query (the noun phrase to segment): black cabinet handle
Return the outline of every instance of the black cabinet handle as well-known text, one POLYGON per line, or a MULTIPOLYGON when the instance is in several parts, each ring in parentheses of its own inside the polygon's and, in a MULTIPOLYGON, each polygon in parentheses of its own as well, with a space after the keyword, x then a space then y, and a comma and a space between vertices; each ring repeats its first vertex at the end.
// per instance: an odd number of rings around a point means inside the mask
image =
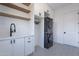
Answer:
POLYGON ((13 43, 15 43, 15 39, 14 38, 13 43))
POLYGON ((10 42, 12 45, 12 40, 10 42))
POLYGON ((28 41, 29 44, 31 41, 28 41))

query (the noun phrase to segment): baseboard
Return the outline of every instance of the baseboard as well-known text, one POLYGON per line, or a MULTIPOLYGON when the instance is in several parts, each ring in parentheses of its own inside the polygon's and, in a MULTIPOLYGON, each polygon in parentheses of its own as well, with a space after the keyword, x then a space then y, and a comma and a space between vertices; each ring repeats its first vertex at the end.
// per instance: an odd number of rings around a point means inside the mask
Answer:
POLYGON ((55 42, 54 40, 54 45, 56 43, 65 45, 72 46, 78 48, 79 48, 79 46, 77 45, 72 45, 59 42, 55 42))

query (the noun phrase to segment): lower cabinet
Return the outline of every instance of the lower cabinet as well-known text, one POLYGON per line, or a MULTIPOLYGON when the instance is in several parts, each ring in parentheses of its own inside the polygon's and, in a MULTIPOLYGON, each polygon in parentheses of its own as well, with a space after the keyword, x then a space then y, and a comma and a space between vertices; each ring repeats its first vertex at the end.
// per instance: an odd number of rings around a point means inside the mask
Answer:
POLYGON ((0 56, 12 56, 13 55, 12 51, 13 53, 13 48, 12 50, 13 46, 11 43, 11 40, 3 40, 1 41, 0 42, 0 56))
POLYGON ((25 37, 25 55, 29 55, 33 53, 34 51, 34 37, 30 36, 31 37, 25 37))
POLYGON ((13 44, 14 48, 14 53, 13 51, 14 56, 24 56, 24 38, 20 38, 18 39, 14 40, 16 39, 12 40, 14 41, 14 46, 13 44))
POLYGON ((0 41, 0 56, 24 56, 25 55, 26 56, 32 53, 33 53, 34 49, 34 37, 30 36, 27 37, 15 39, 10 39, 12 40, 8 39, 10 40, 4 40, 0 41))
POLYGON ((20 38, 18 39, 13 39, 9 40, 11 39, 8 40, 0 41, 0 55, 5 56, 23 56, 24 54, 24 38, 20 38))

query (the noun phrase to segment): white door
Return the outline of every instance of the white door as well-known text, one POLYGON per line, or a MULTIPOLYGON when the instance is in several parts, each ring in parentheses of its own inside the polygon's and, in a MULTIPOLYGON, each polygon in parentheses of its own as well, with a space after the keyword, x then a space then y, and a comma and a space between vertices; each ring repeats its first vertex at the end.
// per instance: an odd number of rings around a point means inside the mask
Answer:
POLYGON ((24 38, 17 38, 19 39, 15 39, 13 40, 14 44, 14 55, 17 56, 24 56, 24 38))
POLYGON ((63 31, 64 37, 64 44, 75 45, 76 41, 76 25, 75 27, 76 23, 76 14, 78 13, 74 12, 70 12, 66 14, 65 14, 63 19, 64 21, 64 33, 63 31))
POLYGON ((13 52, 12 49, 12 41, 10 40, 2 40, 4 41, 0 41, 0 56, 9 56, 13 55, 12 52, 13 52))

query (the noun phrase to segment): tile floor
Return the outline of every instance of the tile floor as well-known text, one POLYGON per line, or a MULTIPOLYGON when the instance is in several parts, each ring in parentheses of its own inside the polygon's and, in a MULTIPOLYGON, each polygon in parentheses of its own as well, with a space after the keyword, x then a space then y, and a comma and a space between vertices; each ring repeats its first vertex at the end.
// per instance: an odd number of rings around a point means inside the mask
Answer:
POLYGON ((36 47, 35 52, 30 56, 79 56, 79 48, 67 45, 55 43, 56 44, 52 45, 54 46, 48 49, 45 49, 40 47, 36 47))

